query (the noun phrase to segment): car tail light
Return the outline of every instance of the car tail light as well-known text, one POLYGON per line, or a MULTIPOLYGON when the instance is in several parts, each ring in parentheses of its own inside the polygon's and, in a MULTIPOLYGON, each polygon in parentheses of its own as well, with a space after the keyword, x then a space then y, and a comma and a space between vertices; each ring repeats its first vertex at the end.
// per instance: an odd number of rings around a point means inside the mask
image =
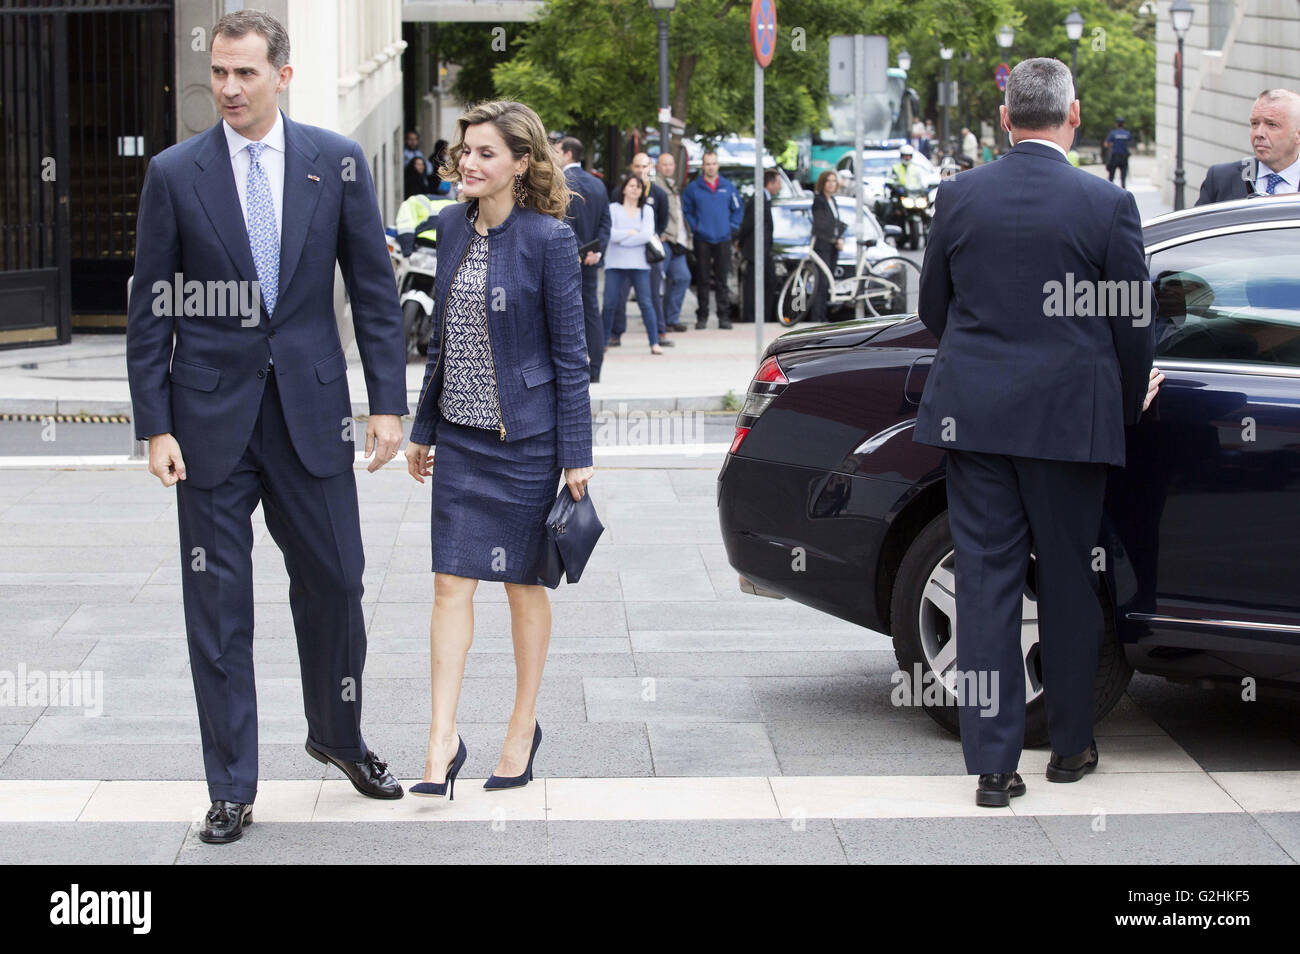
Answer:
POLYGON ((787 386, 789 381, 774 356, 767 358, 761 363, 750 384, 744 405, 738 415, 734 437, 729 453, 735 455, 759 417, 787 386))

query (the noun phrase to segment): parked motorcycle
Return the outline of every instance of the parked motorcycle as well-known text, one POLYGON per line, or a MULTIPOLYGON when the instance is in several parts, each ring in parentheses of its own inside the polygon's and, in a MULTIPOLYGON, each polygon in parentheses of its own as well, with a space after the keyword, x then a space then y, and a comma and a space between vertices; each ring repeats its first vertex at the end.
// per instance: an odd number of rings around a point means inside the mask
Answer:
POLYGON ((429 336, 431 332, 434 302, 433 293, 437 262, 436 242, 417 238, 410 258, 404 257, 390 243, 390 252, 393 257, 403 319, 403 328, 408 358, 413 353, 427 355, 429 336))

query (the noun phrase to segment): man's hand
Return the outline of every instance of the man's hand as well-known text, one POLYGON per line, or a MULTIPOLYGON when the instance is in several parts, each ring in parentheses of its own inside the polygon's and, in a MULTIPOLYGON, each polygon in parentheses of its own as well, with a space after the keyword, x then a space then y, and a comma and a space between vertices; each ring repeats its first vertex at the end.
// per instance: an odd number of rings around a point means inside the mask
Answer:
POLYGON ((588 251, 585 255, 582 264, 589 266, 596 265, 600 259, 600 253, 596 251, 588 251))
POLYGON ((1150 373, 1148 391, 1144 400, 1143 409, 1144 412, 1148 409, 1158 392, 1160 384, 1165 380, 1165 376, 1156 367, 1152 367, 1150 373))
POLYGON ((581 468, 565 468, 564 473, 564 480, 574 500, 580 500, 585 492, 586 485, 594 473, 594 467, 589 466, 581 468))
POLYGON ((168 432, 149 437, 149 472, 160 479, 164 487, 170 487, 176 484, 178 480, 186 480, 186 471, 180 447, 173 435, 168 432))
POLYGON ((369 418, 366 430, 366 442, 364 456, 370 458, 372 451, 376 454, 366 469, 371 473, 382 467, 395 457, 402 440, 402 429, 399 416, 392 414, 372 414, 369 418))
POLYGON ((430 445, 408 443, 405 452, 409 473, 417 482, 424 483, 424 477, 432 475, 432 457, 429 453, 430 445))

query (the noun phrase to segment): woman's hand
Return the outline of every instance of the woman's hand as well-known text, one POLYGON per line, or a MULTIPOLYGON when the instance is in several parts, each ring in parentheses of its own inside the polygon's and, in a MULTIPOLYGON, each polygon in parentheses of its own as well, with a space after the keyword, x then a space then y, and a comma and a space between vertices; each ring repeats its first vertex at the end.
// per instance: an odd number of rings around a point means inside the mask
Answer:
POLYGON ((594 474, 594 467, 589 466, 578 468, 564 468, 564 480, 574 500, 580 500, 585 492, 587 483, 594 474))
POLYGON ((424 477, 432 475, 432 457, 429 453, 430 445, 408 443, 405 452, 409 472, 413 478, 419 482, 424 484, 424 477))

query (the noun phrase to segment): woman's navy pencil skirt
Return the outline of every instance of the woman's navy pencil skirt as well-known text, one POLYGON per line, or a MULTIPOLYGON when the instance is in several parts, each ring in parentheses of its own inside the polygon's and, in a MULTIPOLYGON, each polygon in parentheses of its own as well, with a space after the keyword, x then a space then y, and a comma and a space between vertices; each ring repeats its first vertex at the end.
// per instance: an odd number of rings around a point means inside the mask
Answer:
POLYGON ((544 522, 558 493, 560 477, 555 430, 513 441, 501 441, 498 430, 459 425, 444 418, 438 424, 432 472, 432 570, 469 578, 538 585, 546 536, 544 522))

